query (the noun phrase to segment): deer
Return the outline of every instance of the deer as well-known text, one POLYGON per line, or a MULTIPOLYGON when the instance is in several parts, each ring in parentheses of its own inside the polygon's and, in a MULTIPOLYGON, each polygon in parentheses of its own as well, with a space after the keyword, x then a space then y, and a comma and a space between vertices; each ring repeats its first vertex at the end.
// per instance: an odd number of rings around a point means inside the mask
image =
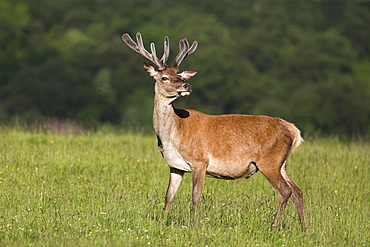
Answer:
POLYGON ((176 99, 190 95, 192 91, 192 86, 185 82, 197 74, 197 70, 186 70, 179 73, 179 67, 184 59, 196 50, 199 42, 195 41, 190 45, 186 38, 179 40, 179 51, 171 67, 166 64, 170 53, 168 36, 164 37, 164 49, 162 59, 157 58, 155 43, 150 44, 151 53, 145 49, 141 34, 136 33, 136 43, 128 33, 124 33, 122 39, 128 47, 145 57, 157 67, 145 62, 143 63, 144 71, 155 79, 154 92, 153 127, 157 137, 159 150, 170 169, 170 176, 165 198, 164 212, 169 210, 185 173, 191 173, 192 179, 192 199, 194 215, 198 218, 205 177, 230 180, 250 177, 260 171, 276 190, 278 194, 279 204, 271 226, 271 230, 278 230, 279 220, 290 197, 296 206, 302 231, 306 231, 303 193, 287 174, 286 167, 288 157, 291 152, 299 147, 303 141, 300 131, 295 125, 280 118, 260 115, 227 114, 221 115, 208 115, 195 110, 174 108, 173 103, 176 99))

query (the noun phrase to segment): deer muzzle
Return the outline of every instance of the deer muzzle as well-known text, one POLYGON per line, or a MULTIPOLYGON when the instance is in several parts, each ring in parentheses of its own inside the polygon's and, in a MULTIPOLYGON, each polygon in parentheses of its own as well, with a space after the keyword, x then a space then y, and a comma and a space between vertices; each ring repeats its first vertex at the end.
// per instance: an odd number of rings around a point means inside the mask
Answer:
POLYGON ((187 83, 183 83, 182 86, 182 88, 177 90, 178 93, 182 96, 186 96, 190 95, 190 94, 192 91, 192 87, 191 85, 187 83))

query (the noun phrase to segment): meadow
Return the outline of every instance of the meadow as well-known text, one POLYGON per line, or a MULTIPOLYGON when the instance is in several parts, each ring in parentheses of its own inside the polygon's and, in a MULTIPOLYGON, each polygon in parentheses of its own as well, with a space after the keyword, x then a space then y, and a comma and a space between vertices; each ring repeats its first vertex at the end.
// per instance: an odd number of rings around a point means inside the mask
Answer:
POLYGON ((370 166, 370 144, 366 142, 342 141, 337 138, 306 137, 306 142, 295 152, 291 154, 287 169, 291 177, 304 192, 308 232, 301 232, 297 214, 294 206, 290 201, 285 211, 278 231, 271 231, 270 226, 278 204, 277 193, 260 172, 250 178, 231 181, 206 178, 201 207, 200 223, 194 225, 192 220, 191 189, 191 174, 186 174, 170 212, 163 212, 164 198, 170 171, 157 149, 155 136, 122 131, 106 126, 94 131, 72 130, 58 131, 46 128, 0 127, 0 246, 370 246, 370 188, 369 184, 370 166))

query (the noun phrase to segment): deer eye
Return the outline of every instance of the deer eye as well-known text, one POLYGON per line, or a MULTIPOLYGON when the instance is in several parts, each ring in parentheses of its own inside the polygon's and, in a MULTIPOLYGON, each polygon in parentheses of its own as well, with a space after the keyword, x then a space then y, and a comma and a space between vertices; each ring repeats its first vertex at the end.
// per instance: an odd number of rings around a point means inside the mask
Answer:
POLYGON ((166 77, 162 77, 162 81, 167 81, 169 79, 166 77))

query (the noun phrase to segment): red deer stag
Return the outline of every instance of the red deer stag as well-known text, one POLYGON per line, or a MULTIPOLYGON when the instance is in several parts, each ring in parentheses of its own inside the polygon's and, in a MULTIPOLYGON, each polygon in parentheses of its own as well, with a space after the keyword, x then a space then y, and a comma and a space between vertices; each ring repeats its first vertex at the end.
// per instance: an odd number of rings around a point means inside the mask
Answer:
POLYGON ((193 70, 179 72, 179 67, 184 58, 195 51, 198 43, 194 41, 190 48, 187 39, 179 40, 179 52, 172 66, 168 67, 166 63, 169 56, 169 37, 164 37, 164 56, 160 59, 156 56, 155 44, 151 43, 151 53, 144 48, 141 33, 136 33, 137 42, 136 44, 126 32, 122 37, 123 41, 132 49, 145 57, 157 66, 158 70, 148 63, 143 64, 145 71, 155 79, 155 87, 153 121, 154 129, 158 139, 158 147, 170 169, 170 176, 165 203, 164 210, 168 211, 185 172, 192 172, 192 200, 196 217, 198 213, 205 176, 222 179, 230 179, 249 178, 258 171, 262 173, 277 191, 279 196, 279 205, 272 224, 272 229, 277 229, 280 218, 290 196, 297 208, 302 230, 306 230, 304 211, 303 193, 288 176, 286 170, 286 162, 291 151, 296 149, 303 141, 299 130, 294 125, 279 118, 264 116, 238 115, 209 115, 193 110, 175 109, 172 104, 177 98, 190 95, 193 86, 185 82, 198 72, 193 70))

